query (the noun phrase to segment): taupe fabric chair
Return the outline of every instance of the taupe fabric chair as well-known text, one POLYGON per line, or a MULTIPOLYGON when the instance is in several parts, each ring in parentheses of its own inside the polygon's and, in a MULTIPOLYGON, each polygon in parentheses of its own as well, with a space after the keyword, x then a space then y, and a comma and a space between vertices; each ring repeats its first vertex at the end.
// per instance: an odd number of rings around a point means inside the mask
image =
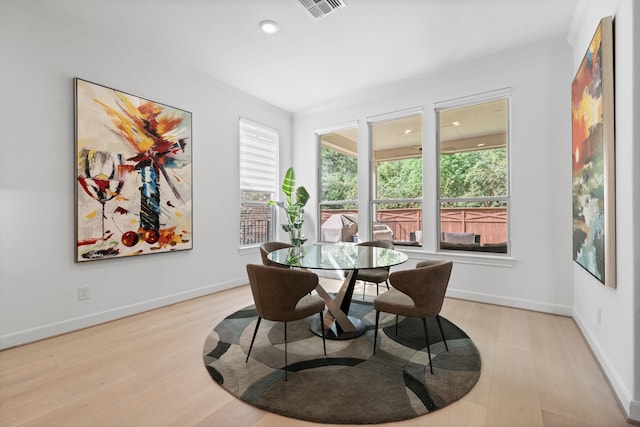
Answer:
POLYGON ((396 315, 396 335, 398 335, 398 315, 409 317, 422 318, 429 357, 430 369, 432 374, 430 346, 426 321, 426 317, 435 317, 437 321, 447 352, 448 346, 444 334, 439 314, 442 307, 452 268, 452 261, 427 260, 417 264, 415 269, 398 271, 390 274, 389 279, 393 288, 374 299, 374 306, 376 313, 376 317, 374 337, 374 355, 376 350, 379 316, 381 311, 396 315))
MULTIPOLYGON (((364 282, 363 287, 363 300, 365 296, 365 287, 367 283, 374 283, 376 286, 376 295, 379 295, 379 283, 385 282, 388 290, 389 288, 389 280, 388 282, 390 267, 359 270, 356 279, 364 282)), ((375 240, 359 243, 358 246, 363 246, 378 247, 388 249, 394 249, 394 245, 391 241, 383 240, 375 240)))
POLYGON ((284 322, 285 358, 285 381, 287 377, 288 362, 287 357, 287 322, 303 319, 319 312, 322 330, 323 348, 326 356, 326 345, 324 335, 324 328, 323 315, 325 303, 319 296, 306 295, 318 286, 318 275, 305 270, 287 269, 277 267, 248 264, 246 268, 257 312, 258 318, 246 360, 248 360, 262 319, 278 322, 284 322))
POLYGON ((263 265, 274 266, 285 268, 289 268, 288 267, 278 264, 268 260, 267 255, 271 252, 280 249, 293 247, 293 245, 286 243, 275 241, 271 241, 269 242, 265 242, 260 245, 260 252, 262 260, 263 265))

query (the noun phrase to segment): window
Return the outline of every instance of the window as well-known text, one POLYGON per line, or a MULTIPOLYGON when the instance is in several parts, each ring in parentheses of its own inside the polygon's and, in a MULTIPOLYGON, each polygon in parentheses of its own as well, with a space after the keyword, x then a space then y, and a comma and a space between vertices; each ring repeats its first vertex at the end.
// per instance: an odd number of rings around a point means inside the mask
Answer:
POLYGON ((374 240, 391 240, 395 245, 414 246, 422 246, 422 199, 423 195, 422 134, 422 115, 415 110, 369 120, 372 152, 372 190, 373 194, 372 207, 373 217, 371 235, 374 240))
POLYGON ((319 134, 320 146, 320 170, 319 174, 320 198, 320 216, 321 220, 320 241, 329 242, 352 241, 357 240, 358 224, 358 142, 358 132, 356 124, 319 134))
POLYGON ((508 165, 509 91, 500 91, 478 99, 453 101, 436 107, 438 130, 439 162, 439 189, 438 194, 440 249, 502 253, 509 253, 508 218, 509 198, 508 165))
POLYGON ((240 244, 244 246, 262 243, 273 239, 275 223, 274 218, 274 207, 268 206, 268 202, 275 198, 277 190, 278 151, 279 137, 277 130, 262 125, 243 118, 239 122, 240 148, 240 244))

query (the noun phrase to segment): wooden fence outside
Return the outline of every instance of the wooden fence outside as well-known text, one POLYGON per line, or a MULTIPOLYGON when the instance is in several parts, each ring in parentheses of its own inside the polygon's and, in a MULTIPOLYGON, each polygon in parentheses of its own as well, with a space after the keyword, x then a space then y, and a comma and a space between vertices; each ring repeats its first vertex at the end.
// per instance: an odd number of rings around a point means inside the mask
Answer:
POLYGON ((446 208, 441 210, 441 231, 454 232, 472 232, 481 236, 481 244, 507 242, 507 213, 506 208, 446 208))
MULTIPOLYGON (((443 208, 440 217, 442 232, 471 232, 481 235, 481 244, 507 242, 507 213, 506 208, 443 208)), ((416 239, 415 232, 421 230, 422 222, 422 209, 391 209, 378 211, 376 220, 390 227, 394 234, 394 241, 408 241, 416 239)), ((321 218, 323 224, 332 214, 356 214, 354 210, 323 210, 321 218)))

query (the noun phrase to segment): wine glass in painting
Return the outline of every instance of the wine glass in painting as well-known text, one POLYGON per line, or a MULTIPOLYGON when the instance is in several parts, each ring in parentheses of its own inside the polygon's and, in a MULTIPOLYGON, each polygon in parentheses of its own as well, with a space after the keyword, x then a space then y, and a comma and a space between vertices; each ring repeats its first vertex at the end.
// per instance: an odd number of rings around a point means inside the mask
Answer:
POLYGON ((106 203, 116 197, 121 191, 125 181, 120 178, 119 166, 122 165, 122 158, 121 154, 103 151, 92 150, 86 148, 81 151, 79 160, 78 181, 83 190, 92 198, 101 204, 101 240, 106 241, 105 220, 105 207, 106 203))

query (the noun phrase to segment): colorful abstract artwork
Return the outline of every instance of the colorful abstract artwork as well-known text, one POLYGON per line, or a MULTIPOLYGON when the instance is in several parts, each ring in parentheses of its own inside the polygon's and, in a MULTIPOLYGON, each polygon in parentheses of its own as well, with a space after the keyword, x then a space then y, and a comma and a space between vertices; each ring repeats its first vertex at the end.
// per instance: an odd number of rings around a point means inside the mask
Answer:
POLYGON ((75 99, 76 165, 76 242, 78 262, 128 256, 192 249, 192 194, 191 113, 76 78, 74 82, 75 99))
POLYGON ((616 280, 615 255, 615 217, 614 148, 613 83, 613 50, 612 19, 608 17, 601 20, 572 84, 572 137, 573 223, 573 259, 580 265, 605 285, 615 287, 616 280))

